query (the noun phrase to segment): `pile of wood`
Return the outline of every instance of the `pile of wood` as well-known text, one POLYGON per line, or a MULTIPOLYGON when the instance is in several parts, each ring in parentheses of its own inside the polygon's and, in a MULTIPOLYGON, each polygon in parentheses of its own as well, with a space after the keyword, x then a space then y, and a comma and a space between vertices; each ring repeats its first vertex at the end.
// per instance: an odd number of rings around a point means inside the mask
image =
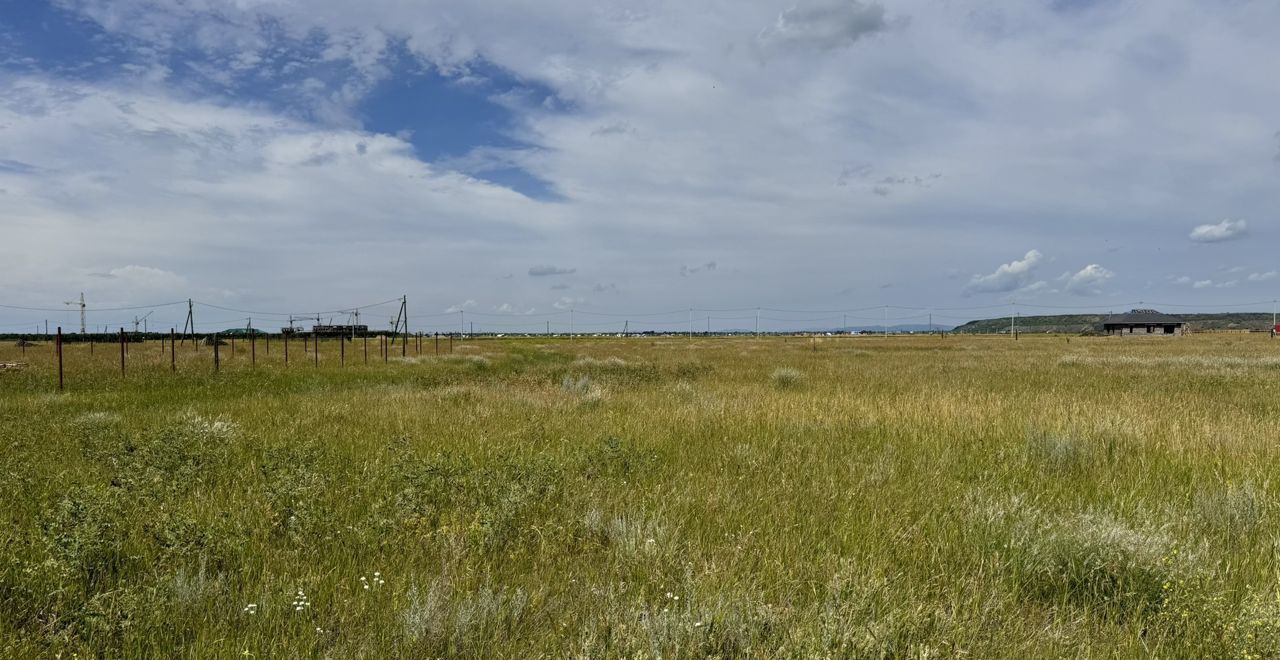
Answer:
POLYGON ((0 372, 14 370, 20 370, 27 367, 27 363, 23 362, 0 362, 0 372))
POLYGON ((30 347, 38 345, 33 342, 29 341, 25 339, 19 339, 15 344, 16 347, 30 347))
POLYGON ((214 335, 210 335, 201 340, 201 344, 207 346, 215 346, 213 345, 224 346, 228 343, 214 335))

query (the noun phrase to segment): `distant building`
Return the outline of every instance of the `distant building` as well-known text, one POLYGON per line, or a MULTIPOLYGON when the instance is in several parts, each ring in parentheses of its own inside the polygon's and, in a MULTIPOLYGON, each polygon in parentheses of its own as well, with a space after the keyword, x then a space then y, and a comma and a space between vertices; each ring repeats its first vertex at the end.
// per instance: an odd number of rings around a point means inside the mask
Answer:
POLYGON ((368 325, 314 325, 312 330, 314 334, 322 336, 362 336, 368 333, 368 325))
POLYGON ((1129 336, 1149 336, 1153 335, 1178 336, 1184 334, 1185 322, 1178 318, 1150 309, 1136 309, 1124 314, 1112 315, 1102 324, 1106 335, 1129 336))

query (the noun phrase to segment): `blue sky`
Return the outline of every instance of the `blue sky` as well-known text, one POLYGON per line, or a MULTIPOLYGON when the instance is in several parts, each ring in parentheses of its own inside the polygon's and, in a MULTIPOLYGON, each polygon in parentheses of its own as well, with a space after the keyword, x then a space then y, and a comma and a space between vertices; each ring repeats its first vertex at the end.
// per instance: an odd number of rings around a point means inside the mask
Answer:
MULTIPOLYGON (((0 4, 0 216, 14 257, 0 265, 0 304, 49 308, 84 291, 94 307, 118 307, 190 298, 237 310, 326 310, 408 294, 421 325, 452 323, 454 313, 517 326, 566 321, 569 308, 605 324, 613 313, 671 312, 654 323, 687 322, 689 307, 718 326, 739 327, 756 309, 864 310, 896 305, 903 322, 928 311, 953 323, 1005 308, 1106 310, 1161 303, 1173 311, 1257 302, 1242 309, 1269 310, 1280 280, 1269 246, 1280 195, 1280 93, 1264 64, 1279 57, 1280 6, 1262 1, 980 0, 970 3, 850 0, 547 3, 248 0, 2 0, 0 4)), ((28 324, 51 313, 10 309, 0 314, 0 325, 28 324)))

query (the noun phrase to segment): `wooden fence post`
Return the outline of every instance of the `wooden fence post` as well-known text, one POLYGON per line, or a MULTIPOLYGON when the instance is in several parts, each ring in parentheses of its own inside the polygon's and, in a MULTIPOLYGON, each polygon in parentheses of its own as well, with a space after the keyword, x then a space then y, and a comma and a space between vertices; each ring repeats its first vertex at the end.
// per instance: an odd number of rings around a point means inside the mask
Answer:
MULTIPOLYGON (((58 386, 60 391, 64 389, 64 377, 62 341, 62 331, 60 325, 57 329, 56 348, 58 363, 58 386)), ((25 351, 25 341, 24 343, 24 353, 25 351)))
POLYGON ((125 332, 122 326, 119 331, 120 353, 120 360, 122 378, 125 374, 126 362, 125 332))
POLYGON ((215 372, 219 370, 220 366, 220 356, 219 349, 221 341, 219 336, 216 332, 213 336, 214 338, 213 344, 214 354, 214 360, 215 372))

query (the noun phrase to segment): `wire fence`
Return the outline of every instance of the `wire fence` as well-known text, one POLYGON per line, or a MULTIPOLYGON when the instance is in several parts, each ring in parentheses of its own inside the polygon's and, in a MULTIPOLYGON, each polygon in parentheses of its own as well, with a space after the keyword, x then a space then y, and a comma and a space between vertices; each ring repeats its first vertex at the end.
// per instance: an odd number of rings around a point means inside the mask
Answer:
MULTIPOLYGON (((458 341, 509 336, 629 336, 674 335, 695 337, 774 334, 876 334, 874 328, 886 337, 902 330, 931 332, 949 329, 948 321, 968 321, 958 312, 1005 310, 1010 325, 999 333, 1019 338, 1019 315, 1042 310, 1082 315, 1103 314, 1098 307, 1040 305, 1025 303, 963 307, 923 307, 887 305, 846 309, 700 308, 633 313, 575 308, 539 313, 483 312, 465 309, 414 315, 408 313, 407 295, 371 304, 314 312, 292 312, 242 309, 192 300, 92 308, 78 305, 70 312, 86 319, 83 333, 67 333, 62 326, 24 331, 29 324, 0 325, 0 335, 17 336, 22 356, 39 347, 29 340, 43 337, 51 346, 56 360, 58 389, 66 388, 68 344, 81 344, 78 355, 95 356, 99 346, 113 356, 118 352, 120 376, 125 378, 132 362, 130 352, 144 351, 143 365, 155 365, 157 354, 174 373, 179 369, 178 350, 206 351, 214 372, 221 370, 224 360, 235 359, 256 367, 261 357, 286 366, 300 361, 318 367, 324 354, 326 363, 368 363, 371 359, 384 362, 411 356, 452 354, 458 341), (398 304, 396 318, 385 331, 357 323, 363 313, 398 304), (168 331, 150 332, 149 321, 155 311, 186 307, 183 323, 170 323, 168 331), (147 312, 128 321, 88 325, 87 316, 124 311, 147 312), (265 331, 254 324, 254 320, 280 326, 278 332, 265 331), (348 323, 333 325, 332 316, 345 317, 348 323), (215 319, 203 319, 204 313, 214 313, 215 319), (315 321, 309 332, 304 324, 315 321)), ((1274 327, 1276 301, 1256 301, 1217 305, 1196 305, 1201 308, 1246 309, 1270 305, 1274 327)), ((2 310, 68 313, 66 308, 0 304, 2 310)), ((1121 306, 1183 308, 1189 304, 1138 302, 1121 306)), ((0 362, 0 369, 25 368, 26 362, 0 362)), ((184 352, 184 366, 191 362, 184 352)))

